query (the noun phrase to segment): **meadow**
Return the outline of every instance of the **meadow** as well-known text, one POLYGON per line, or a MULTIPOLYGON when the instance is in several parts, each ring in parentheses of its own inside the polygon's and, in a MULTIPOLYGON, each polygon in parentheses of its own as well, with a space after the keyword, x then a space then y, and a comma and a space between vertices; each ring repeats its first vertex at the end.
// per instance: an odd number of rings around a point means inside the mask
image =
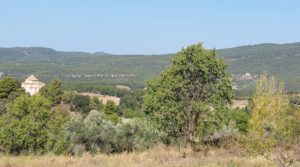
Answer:
POLYGON ((48 155, 36 156, 0 156, 0 167, 5 167, 79 167, 85 166, 86 167, 120 167, 118 166, 127 167, 176 167, 225 167, 268 167, 274 165, 261 156, 253 157, 243 155, 240 151, 233 149, 234 150, 222 149, 211 149, 204 154, 203 152, 193 152, 192 150, 188 149, 169 148, 164 146, 157 146, 153 148, 143 152, 122 153, 109 155, 105 154, 99 154, 93 155, 86 153, 81 157, 48 155))

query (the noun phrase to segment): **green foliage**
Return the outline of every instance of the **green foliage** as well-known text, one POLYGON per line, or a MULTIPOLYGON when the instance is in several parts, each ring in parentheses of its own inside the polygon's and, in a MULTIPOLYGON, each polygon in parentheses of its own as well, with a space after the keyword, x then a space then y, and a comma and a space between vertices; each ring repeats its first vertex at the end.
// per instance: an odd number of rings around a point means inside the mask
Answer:
POLYGON ((45 148, 47 142, 48 132, 48 128, 47 124, 49 120, 50 116, 50 102, 42 97, 38 96, 29 97, 28 95, 24 95, 15 99, 13 103, 8 104, 7 109, 7 113, 1 117, 0 141, 0 145, 3 147, 5 152, 13 153, 17 154, 21 152, 27 151, 36 153, 37 152, 42 152, 45 148))
POLYGON ((121 121, 118 115, 119 114, 120 114, 118 107, 117 107, 113 101, 107 101, 107 102, 104 106, 103 111, 105 114, 105 118, 110 121, 114 123, 115 124, 119 123, 121 121))
POLYGON ((6 103, 7 103, 13 100, 17 97, 25 93, 24 92, 20 87, 20 84, 14 79, 9 77, 5 77, 0 79, 0 115, 5 113, 6 111, 6 103))
POLYGON ((289 98, 290 103, 296 106, 300 106, 300 96, 296 95, 292 96, 289 98))
POLYGON ((67 128, 67 138, 70 142, 71 144, 71 148, 70 149, 72 153, 73 149, 72 147, 74 147, 80 145, 84 146, 85 151, 89 151, 93 153, 98 152, 100 152, 109 153, 114 151, 114 146, 116 134, 114 126, 111 122, 107 121, 103 118, 103 114, 101 112, 95 111, 94 110, 84 119, 81 118, 83 117, 78 117, 73 119, 68 123, 67 128))
POLYGON ((67 122, 68 118, 67 115, 58 113, 53 113, 50 111, 51 103, 49 100, 44 98, 40 96, 35 96, 23 95, 16 98, 14 101, 7 104, 7 112, 0 117, 0 145, 4 152, 15 154, 24 153, 44 153, 49 151, 53 152, 57 154, 63 153, 67 147, 67 143, 64 139, 63 125, 67 122))
MULTIPOLYGON (((176 54, 160 55, 113 55, 105 53, 66 52, 57 51, 47 48, 33 47, 35 48, 0 48, 0 71, 6 71, 19 78, 30 73, 35 73, 40 76, 42 80, 50 80, 55 76, 67 83, 63 86, 69 90, 86 89, 90 84, 105 85, 114 85, 119 84, 128 85, 133 88, 144 88, 145 81, 156 76, 170 64, 170 59, 176 54), (125 74, 123 73, 135 75, 133 77, 125 78, 97 77, 83 77, 73 78, 69 75, 76 74, 86 75, 97 74, 125 74), (25 56, 24 52, 31 56, 25 56)), ((300 43, 290 43, 288 44, 269 44, 251 45, 218 50, 218 56, 225 59, 230 72, 234 74, 244 74, 248 72, 252 74, 259 74, 266 71, 285 81, 287 89, 292 90, 300 90, 299 82, 300 78, 297 73, 300 69, 299 63, 300 43)), ((100 93, 107 94, 107 91, 100 93)))
POLYGON ((60 80, 55 79, 50 82, 50 83, 46 85, 40 90, 40 94, 44 97, 49 99, 52 103, 52 105, 55 105, 60 103, 62 99, 63 94, 62 87, 61 89, 62 84, 60 80))
POLYGON ((20 84, 14 79, 10 77, 5 77, 0 79, 0 99, 5 99, 10 97, 8 96, 14 96, 16 93, 21 92, 20 88, 20 84))
POLYGON ((48 126, 49 127, 48 138, 46 146, 46 151, 51 152, 52 152, 55 154, 61 154, 66 153, 69 144, 65 137, 66 131, 65 127, 68 122, 70 119, 70 118, 67 112, 62 110, 58 108, 51 116, 51 121, 49 121, 48 126))
POLYGON ((250 148, 256 153, 265 153, 269 151, 275 146, 287 146, 295 141, 295 118, 291 109, 289 102, 288 96, 284 92, 284 88, 282 83, 277 81, 273 76, 269 78, 264 73, 260 78, 257 84, 255 93, 251 101, 251 110, 252 114, 249 123, 249 134, 250 148))
POLYGON ((90 104, 91 98, 89 96, 85 96, 77 94, 72 98, 71 105, 72 105, 72 109, 76 111, 82 113, 80 114, 86 115, 90 112, 91 108, 90 104))
POLYGON ((127 90, 121 89, 119 89, 114 86, 102 84, 100 82, 100 84, 97 82, 89 81, 87 82, 70 82, 64 83, 64 89, 72 91, 72 90, 76 90, 78 92, 92 92, 99 93, 112 96, 116 96, 121 97, 126 96, 126 95, 131 93, 132 92, 127 90))
POLYGON ((109 153, 125 151, 142 150, 152 147, 156 143, 161 142, 164 135, 163 133, 157 130, 153 123, 150 123, 145 120, 138 121, 128 124, 118 124, 116 125, 109 121, 104 118, 104 113, 93 110, 89 114, 86 118, 78 117, 74 118, 68 123, 67 128, 67 138, 70 143, 70 152, 74 154, 79 150, 87 151, 93 153, 101 152, 105 153, 109 153))
POLYGON ((103 112, 104 110, 105 114, 110 114, 119 112, 118 111, 118 110, 114 102, 109 100, 109 102, 108 100, 104 107, 103 112))
POLYGON ((247 108, 245 109, 233 109, 229 110, 227 114, 228 114, 229 120, 231 120, 235 122, 236 126, 240 132, 246 133, 248 128, 248 123, 250 116, 248 109, 247 108))
POLYGON ((158 130, 154 122, 151 122, 143 119, 139 119, 127 124, 118 124, 117 126, 118 142, 119 151, 129 151, 138 150, 140 151, 145 150, 150 148, 154 145, 158 143, 160 143, 165 139, 166 135, 166 134, 158 130))
POLYGON ((100 98, 94 97, 93 96, 90 100, 90 108, 94 110, 101 110, 103 108, 103 104, 102 103, 99 99, 100 98))
POLYGON ((121 97, 120 104, 120 108, 128 108, 133 110, 137 110, 141 106, 143 98, 142 100, 142 98, 145 92, 144 90, 139 90, 141 89, 137 90, 131 91, 127 93, 123 96, 119 96, 121 97))
MULTIPOLYGON (((229 102, 231 98, 231 85, 230 78, 226 70, 226 66, 223 61, 217 58, 215 50, 205 50, 200 43, 188 47, 177 54, 172 61, 172 65, 160 74, 160 76, 148 82, 146 95, 144 97, 144 102, 142 109, 146 114, 150 114, 159 123, 161 128, 172 138, 177 138, 184 135, 186 142, 192 143, 198 140, 197 137, 202 137, 206 135, 201 133, 201 136, 197 136, 196 132, 196 128, 201 125, 205 125, 206 120, 211 120, 221 118, 222 110, 218 110, 229 102)), ((223 122, 222 120, 212 121, 218 124, 223 122)), ((211 133, 209 130, 207 133, 211 133)))
POLYGON ((143 113, 139 111, 134 110, 127 108, 126 108, 122 110, 122 116, 126 118, 132 118, 130 119, 135 118, 143 117, 143 113))
POLYGON ((62 97, 62 101, 66 104, 67 104, 71 103, 72 99, 75 95, 75 93, 71 91, 64 91, 62 97))
POLYGON ((300 43, 276 44, 271 44, 271 43, 255 45, 249 45, 226 49, 222 49, 218 51, 220 57, 223 57, 229 65, 229 70, 231 73, 240 74, 250 73, 255 74, 260 74, 264 72, 275 76, 286 83, 286 88, 289 90, 299 90, 300 88, 299 82, 300 78, 296 72, 300 70, 300 67, 298 63, 300 61, 300 57, 298 55, 300 52, 300 43))

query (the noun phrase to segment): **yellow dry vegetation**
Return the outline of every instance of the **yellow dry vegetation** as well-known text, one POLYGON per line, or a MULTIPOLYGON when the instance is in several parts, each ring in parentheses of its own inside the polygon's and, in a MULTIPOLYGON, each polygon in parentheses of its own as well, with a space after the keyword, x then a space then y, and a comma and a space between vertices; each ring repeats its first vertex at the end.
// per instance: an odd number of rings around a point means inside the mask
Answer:
POLYGON ((274 166, 263 157, 251 157, 239 155, 238 151, 232 150, 216 149, 210 150, 205 154, 202 152, 196 153, 187 149, 178 149, 161 146, 156 147, 143 152, 138 152, 114 154, 110 155, 102 154, 93 155, 85 154, 81 157, 47 155, 39 156, 0 156, 0 167, 202 167, 224 167, 233 166, 240 167, 238 166, 249 167, 267 167, 274 166))
POLYGON ((108 100, 109 101, 112 101, 116 104, 114 105, 119 105, 120 103, 120 98, 116 96, 103 95, 98 93, 78 93, 81 95, 87 96, 94 97, 98 98, 101 102, 102 101, 103 104, 106 104, 108 100))

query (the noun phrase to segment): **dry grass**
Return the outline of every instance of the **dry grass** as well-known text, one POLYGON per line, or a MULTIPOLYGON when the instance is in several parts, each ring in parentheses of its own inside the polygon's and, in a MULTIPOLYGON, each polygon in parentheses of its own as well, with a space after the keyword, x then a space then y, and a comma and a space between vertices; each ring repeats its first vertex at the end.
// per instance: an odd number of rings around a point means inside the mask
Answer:
POLYGON ((114 105, 119 105, 120 103, 120 98, 116 96, 103 95, 98 93, 78 93, 85 96, 96 97, 101 101, 102 101, 103 104, 106 104, 108 100, 109 101, 112 101, 116 104, 114 105))
POLYGON ((239 155, 234 152, 229 152, 221 149, 210 151, 209 150, 205 157, 202 153, 195 153, 187 149, 181 150, 159 146, 158 147, 142 152, 124 153, 110 155, 100 154, 93 156, 85 154, 81 157, 73 157, 49 155, 39 156, 0 156, 0 167, 120 167, 177 167, 197 167, 201 166, 210 167, 214 167, 218 166, 223 167, 266 167, 273 166, 272 164, 262 157, 244 157, 239 155))
POLYGON ((237 108, 242 109, 248 106, 248 101, 246 100, 232 100, 232 108, 236 109, 237 108))

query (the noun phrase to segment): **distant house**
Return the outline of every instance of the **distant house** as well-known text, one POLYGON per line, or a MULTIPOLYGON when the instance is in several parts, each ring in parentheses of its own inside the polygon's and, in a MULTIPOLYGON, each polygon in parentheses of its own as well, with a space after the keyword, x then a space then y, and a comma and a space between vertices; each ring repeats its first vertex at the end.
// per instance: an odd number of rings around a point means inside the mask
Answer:
POLYGON ((25 91, 31 95, 34 95, 39 92, 42 87, 46 85, 44 83, 39 81, 34 75, 30 75, 21 85, 21 87, 25 89, 25 91))
POLYGON ((4 77, 4 73, 2 72, 0 72, 0 78, 4 77))
POLYGON ((241 80, 246 80, 244 81, 249 80, 253 80, 253 76, 249 73, 247 73, 243 75, 240 79, 241 80))

